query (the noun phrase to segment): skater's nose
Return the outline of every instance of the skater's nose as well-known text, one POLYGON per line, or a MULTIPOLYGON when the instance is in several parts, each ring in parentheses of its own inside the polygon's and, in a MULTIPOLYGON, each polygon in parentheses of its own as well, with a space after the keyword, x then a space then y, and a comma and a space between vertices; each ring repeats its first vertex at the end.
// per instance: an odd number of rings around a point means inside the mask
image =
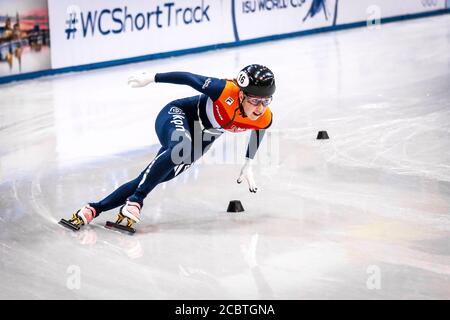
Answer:
POLYGON ((262 113, 264 111, 265 107, 262 103, 261 101, 256 108, 257 112, 258 113, 262 113))

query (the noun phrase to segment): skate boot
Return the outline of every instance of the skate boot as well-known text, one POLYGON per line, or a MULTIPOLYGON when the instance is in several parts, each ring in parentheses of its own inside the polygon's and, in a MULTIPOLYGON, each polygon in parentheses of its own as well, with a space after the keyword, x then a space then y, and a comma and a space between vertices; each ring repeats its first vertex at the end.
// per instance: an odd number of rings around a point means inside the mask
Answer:
POLYGON ((141 206, 137 202, 133 202, 127 201, 125 205, 120 208, 116 222, 107 221, 105 226, 108 228, 111 228, 123 231, 126 231, 132 234, 134 234, 136 230, 131 226, 135 223, 140 222, 140 214, 141 206), (125 225, 121 224, 126 217, 127 221, 125 225))
POLYGON ((67 227, 72 230, 77 231, 79 230, 81 226, 89 224, 95 217, 96 215, 96 210, 88 204, 84 206, 75 213, 73 214, 71 219, 69 220, 61 219, 59 223, 64 226, 67 227))

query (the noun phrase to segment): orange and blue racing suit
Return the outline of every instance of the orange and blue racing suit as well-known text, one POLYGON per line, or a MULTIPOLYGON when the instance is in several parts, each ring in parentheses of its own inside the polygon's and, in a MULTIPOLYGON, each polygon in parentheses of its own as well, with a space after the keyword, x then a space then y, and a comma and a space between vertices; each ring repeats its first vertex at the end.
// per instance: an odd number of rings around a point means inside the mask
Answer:
POLYGON ((117 189, 104 199, 96 203, 89 204, 96 209, 97 214, 123 205, 127 200, 137 202, 142 206, 146 196, 160 183, 170 180, 186 170, 208 150, 216 139, 225 131, 236 132, 251 131, 246 157, 253 159, 264 135, 265 130, 272 124, 272 112, 268 107, 258 119, 253 121, 241 113, 239 94, 240 89, 234 81, 203 76, 185 72, 170 72, 168 73, 156 73, 155 82, 187 85, 202 93, 199 95, 175 100, 166 105, 159 113, 155 122, 155 128, 161 147, 156 156, 137 178, 124 184, 117 189))

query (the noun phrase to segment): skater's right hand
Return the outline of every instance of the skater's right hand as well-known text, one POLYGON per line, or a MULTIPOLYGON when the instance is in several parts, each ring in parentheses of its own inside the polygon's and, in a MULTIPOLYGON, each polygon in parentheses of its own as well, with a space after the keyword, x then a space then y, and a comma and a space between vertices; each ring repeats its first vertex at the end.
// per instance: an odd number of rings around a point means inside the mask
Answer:
POLYGON ((237 180, 237 183, 240 184, 244 179, 247 181, 248 187, 250 192, 255 193, 259 190, 255 182, 252 169, 252 160, 248 158, 246 158, 245 162, 241 170, 240 175, 237 180))
POLYGON ((145 71, 141 72, 139 72, 134 74, 128 78, 128 85, 133 88, 142 87, 146 86, 147 85, 152 82, 155 82, 155 73, 149 73, 145 71))

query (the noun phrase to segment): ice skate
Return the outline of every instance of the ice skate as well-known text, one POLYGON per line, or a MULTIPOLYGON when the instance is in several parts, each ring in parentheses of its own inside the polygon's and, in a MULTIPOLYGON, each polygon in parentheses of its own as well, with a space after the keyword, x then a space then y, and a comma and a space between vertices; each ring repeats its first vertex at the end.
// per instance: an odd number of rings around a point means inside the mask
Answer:
POLYGON ((69 220, 61 219, 59 223, 64 226, 72 230, 77 231, 81 228, 81 226, 89 224, 94 218, 96 215, 96 210, 92 207, 90 205, 86 205, 80 209, 75 213, 73 213, 72 218, 69 220))
POLYGON ((127 203, 120 208, 116 222, 107 221, 105 227, 122 231, 125 231, 133 234, 137 231, 131 226, 135 223, 140 222, 140 211, 141 207, 138 203, 134 202, 127 201, 127 203), (126 224, 120 224, 125 220, 126 218, 126 224))

